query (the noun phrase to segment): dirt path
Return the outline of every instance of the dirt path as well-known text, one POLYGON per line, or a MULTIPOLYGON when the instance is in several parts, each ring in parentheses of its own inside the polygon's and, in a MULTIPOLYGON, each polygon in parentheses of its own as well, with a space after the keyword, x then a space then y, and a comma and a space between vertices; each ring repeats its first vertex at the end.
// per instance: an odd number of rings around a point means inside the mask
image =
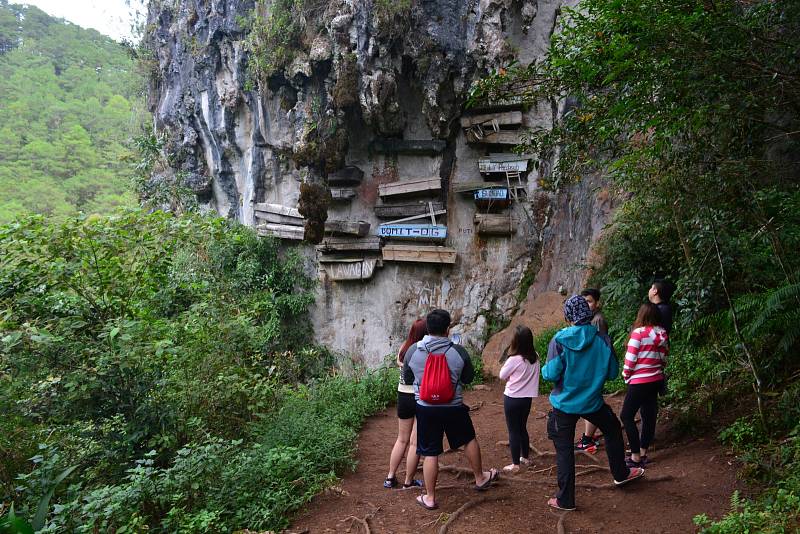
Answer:
MULTIPOLYGON (((501 480, 489 492, 474 492, 471 478, 457 478, 451 473, 441 473, 438 485, 456 486, 436 493, 441 508, 434 512, 424 510, 413 502, 420 490, 387 490, 382 488, 390 450, 396 436, 395 410, 391 408, 368 420, 360 435, 357 455, 359 463, 356 473, 346 475, 340 486, 314 499, 294 522, 291 532, 330 533, 337 532, 364 533, 435 533, 463 505, 474 499, 488 499, 463 511, 450 523, 449 533, 556 533, 561 515, 547 508, 546 499, 554 494, 555 474, 554 457, 547 455, 534 460, 535 465, 518 474, 519 481, 501 480), (369 530, 361 521, 366 517, 369 530)), ((645 479, 621 489, 577 487, 577 511, 565 513, 562 527, 566 533, 682 533, 694 531, 692 517, 703 512, 717 518, 727 510, 730 496, 735 487, 735 469, 730 458, 711 438, 677 442, 672 441, 662 425, 650 456, 655 462, 647 468, 645 479), (655 481, 666 476, 669 480, 655 481)), ((467 391, 465 402, 477 410, 472 413, 485 465, 499 468, 510 462, 507 446, 497 443, 508 439, 502 407, 502 384, 489 383, 490 391, 467 391)), ((546 436, 544 415, 550 406, 546 396, 535 399, 528 425, 533 446, 545 453, 554 451, 546 436)), ((605 470, 597 470, 578 477, 578 484, 608 484, 612 480, 605 470)), ((444 454, 439 463, 467 467, 466 459, 461 452, 444 454)), ((593 460, 580 454, 576 459, 577 465, 595 465, 593 460)), ((608 466, 602 447, 596 456, 600 466, 608 466)), ((618 397, 607 400, 618 413, 622 399, 618 397)))

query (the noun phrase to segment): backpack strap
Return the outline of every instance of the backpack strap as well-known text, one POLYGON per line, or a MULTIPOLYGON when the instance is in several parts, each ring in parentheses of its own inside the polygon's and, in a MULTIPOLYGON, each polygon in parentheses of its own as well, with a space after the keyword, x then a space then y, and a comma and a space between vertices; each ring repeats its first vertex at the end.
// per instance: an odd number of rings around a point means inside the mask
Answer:
MULTIPOLYGON (((447 347, 443 352, 443 354, 447 354, 445 353, 454 345, 452 341, 451 341, 447 347)), ((431 350, 428 348, 427 344, 423 344, 423 346, 426 351, 429 355, 431 354, 431 350)))

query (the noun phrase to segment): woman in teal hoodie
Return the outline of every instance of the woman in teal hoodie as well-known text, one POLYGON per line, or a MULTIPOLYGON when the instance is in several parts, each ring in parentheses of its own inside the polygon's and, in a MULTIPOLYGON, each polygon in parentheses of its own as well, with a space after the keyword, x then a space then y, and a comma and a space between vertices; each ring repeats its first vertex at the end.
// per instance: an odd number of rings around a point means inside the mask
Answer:
POLYGON ((610 339, 591 324, 592 314, 585 299, 577 295, 569 298, 564 305, 565 319, 572 325, 559 331, 551 341, 548 347, 547 363, 542 369, 541 374, 544 379, 556 383, 549 397, 553 408, 548 416, 547 429, 556 449, 558 490, 556 496, 548 501, 549 506, 563 510, 575 510, 575 473, 574 444, 576 423, 581 417, 596 425, 603 433, 610 468, 615 484, 621 485, 644 475, 644 468, 628 468, 625 463, 623 442, 620 422, 612 410, 604 401, 602 393, 604 383, 617 377, 619 366, 610 339))

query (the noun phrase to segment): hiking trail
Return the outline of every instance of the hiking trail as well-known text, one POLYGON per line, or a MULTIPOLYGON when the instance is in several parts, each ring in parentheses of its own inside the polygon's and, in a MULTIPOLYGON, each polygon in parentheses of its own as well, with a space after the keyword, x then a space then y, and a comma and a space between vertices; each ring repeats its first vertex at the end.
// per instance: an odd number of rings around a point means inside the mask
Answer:
MULTIPOLYGON (((555 493, 556 483, 554 448, 546 435, 545 418, 550 407, 547 395, 534 399, 528 423, 532 449, 531 454, 532 465, 511 476, 502 473, 499 481, 487 492, 477 492, 463 452, 447 452, 440 457, 441 470, 437 490, 439 510, 426 511, 414 502, 421 489, 383 489, 382 483, 386 475, 390 451, 397 434, 397 419, 393 406, 368 419, 358 437, 357 471, 345 475, 341 483, 313 499, 295 520, 288 532, 329 533, 482 533, 585 533, 598 532, 621 533, 682 533, 694 531, 693 516, 703 513, 717 518, 729 509, 730 494, 737 488, 733 457, 710 436, 675 439, 668 420, 661 414, 655 440, 649 456, 653 462, 646 469, 645 478, 622 488, 613 487, 603 446, 593 455, 578 453, 576 459, 576 512, 558 512, 549 508, 545 501, 555 493)), ((507 465, 511 461, 507 443, 508 436, 503 411, 503 383, 495 381, 465 393, 465 403, 470 406, 485 469, 507 465)), ((624 395, 606 396, 606 400, 618 415, 624 395)), ((578 439, 584 423, 579 423, 575 434, 578 439)), ((397 476, 402 479, 402 464, 397 476)), ((422 478, 421 468, 416 478, 422 478)))

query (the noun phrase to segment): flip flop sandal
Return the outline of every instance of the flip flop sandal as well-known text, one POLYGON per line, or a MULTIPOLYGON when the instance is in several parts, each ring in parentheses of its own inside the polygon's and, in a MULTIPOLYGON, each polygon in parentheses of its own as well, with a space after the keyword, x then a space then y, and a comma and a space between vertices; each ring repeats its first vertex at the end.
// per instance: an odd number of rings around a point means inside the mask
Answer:
POLYGON ((548 506, 555 509, 565 511, 572 511, 576 510, 575 506, 570 508, 562 506, 558 503, 557 497, 556 499, 555 497, 550 499, 547 502, 548 506))
POLYGON ((429 505, 425 503, 423 495, 419 495, 416 499, 417 504, 421 506, 427 510, 434 510, 438 509, 438 504, 429 505))
POLYGON ((492 468, 489 470, 490 476, 483 484, 477 485, 477 484, 473 487, 478 491, 484 491, 488 489, 492 484, 495 481, 499 478, 499 472, 496 468, 492 468))
POLYGON ((421 480, 415 479, 409 484, 408 484, 403 483, 402 486, 405 490, 406 489, 414 487, 424 487, 424 482, 421 480))

